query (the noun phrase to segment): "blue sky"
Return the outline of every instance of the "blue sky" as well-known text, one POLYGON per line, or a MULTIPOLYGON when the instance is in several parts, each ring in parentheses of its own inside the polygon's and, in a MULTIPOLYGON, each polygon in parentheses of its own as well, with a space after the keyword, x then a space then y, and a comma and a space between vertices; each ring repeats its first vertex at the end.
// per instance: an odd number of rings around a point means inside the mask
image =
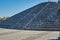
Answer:
MULTIPOLYGON (((8 17, 9 17, 14 15, 20 12, 29 8, 42 2, 47 2, 49 0, 0 0, 0 17, 5 17, 3 16, 8 17)), ((56 0, 51 0, 54 1, 58 1, 56 0)))

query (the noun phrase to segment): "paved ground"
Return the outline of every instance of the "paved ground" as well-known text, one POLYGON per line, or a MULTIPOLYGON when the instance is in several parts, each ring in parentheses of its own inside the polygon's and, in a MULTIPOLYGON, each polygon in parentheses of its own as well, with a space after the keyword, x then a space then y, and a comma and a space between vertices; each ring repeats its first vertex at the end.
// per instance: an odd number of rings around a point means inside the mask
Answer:
POLYGON ((0 40, 49 40, 54 39, 58 39, 59 33, 60 32, 54 31, 55 32, 51 31, 29 31, 19 30, 15 30, 3 29, 0 28, 0 40))

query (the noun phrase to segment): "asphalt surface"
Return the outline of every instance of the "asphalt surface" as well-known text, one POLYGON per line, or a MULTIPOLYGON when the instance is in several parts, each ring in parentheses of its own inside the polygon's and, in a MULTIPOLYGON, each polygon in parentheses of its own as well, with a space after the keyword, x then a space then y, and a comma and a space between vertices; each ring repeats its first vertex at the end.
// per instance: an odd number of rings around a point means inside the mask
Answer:
POLYGON ((16 30, 4 29, 0 28, 0 40, 47 40, 58 39, 59 35, 59 31, 33 31, 21 30, 16 30))

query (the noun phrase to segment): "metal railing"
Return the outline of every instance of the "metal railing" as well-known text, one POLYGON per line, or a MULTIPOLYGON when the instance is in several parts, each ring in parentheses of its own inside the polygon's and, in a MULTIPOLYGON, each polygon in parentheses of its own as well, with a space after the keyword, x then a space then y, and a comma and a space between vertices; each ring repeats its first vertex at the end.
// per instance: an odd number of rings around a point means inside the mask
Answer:
MULTIPOLYGON (((34 11, 35 11, 35 8, 36 10, 38 6, 33 9, 27 14, 19 21, 21 21, 28 15, 34 11)), ((16 21, 18 22, 13 25, 14 26, 18 23, 20 22, 18 21, 16 21)))
POLYGON ((51 3, 47 3, 44 8, 39 11, 38 14, 35 15, 24 27, 25 27, 33 21, 35 17, 36 18, 47 6, 51 3))

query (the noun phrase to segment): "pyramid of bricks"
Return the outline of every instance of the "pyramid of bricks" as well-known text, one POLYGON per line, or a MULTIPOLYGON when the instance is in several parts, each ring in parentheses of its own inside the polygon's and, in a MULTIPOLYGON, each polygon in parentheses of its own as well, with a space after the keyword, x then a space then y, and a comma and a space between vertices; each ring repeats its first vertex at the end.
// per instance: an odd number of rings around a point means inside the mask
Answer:
POLYGON ((60 30, 59 27, 60 29, 60 7, 59 9, 60 5, 60 1, 56 2, 46 2, 40 3, 37 5, 25 10, 21 12, 16 14, 17 15, 14 15, 11 17, 1 22, 0 23, 0 28, 4 28, 13 29, 17 29, 22 30, 20 29, 25 30, 60 30))

